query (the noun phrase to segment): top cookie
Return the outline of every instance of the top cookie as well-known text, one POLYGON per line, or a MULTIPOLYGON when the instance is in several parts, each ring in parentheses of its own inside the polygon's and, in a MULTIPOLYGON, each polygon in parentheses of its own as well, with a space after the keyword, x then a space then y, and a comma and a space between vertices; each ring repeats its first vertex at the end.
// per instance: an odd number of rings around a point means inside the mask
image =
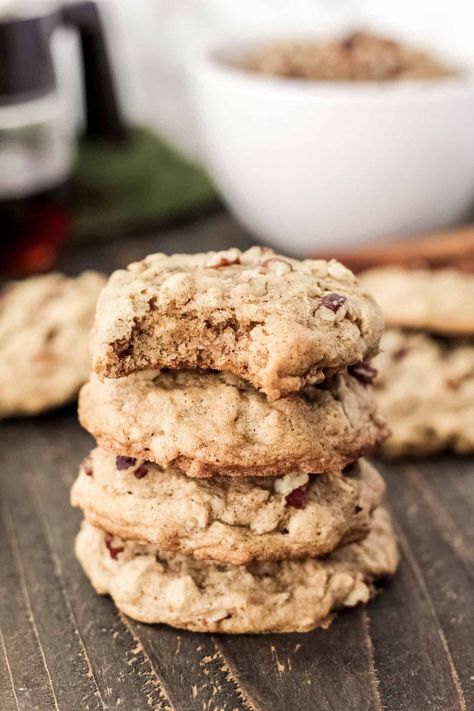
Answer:
POLYGON ((232 372, 248 381, 272 400, 324 380, 326 373, 369 358, 376 353, 383 326, 383 319, 379 308, 365 290, 360 287, 352 273, 336 261, 310 260, 299 261, 279 256, 268 248, 254 247, 244 252, 235 249, 192 255, 152 255, 113 274, 99 300, 91 347, 94 370, 100 375, 115 378, 145 369, 178 368, 202 368, 232 372))
POLYGON ((360 276, 361 282, 373 295, 382 308, 387 326, 421 329, 443 334, 474 334, 474 276, 451 269, 432 270, 424 269, 412 270, 400 267, 380 267, 368 271, 360 276))
POLYGON ((47 274, 9 283, 0 294, 0 417, 24 414, 34 414, 71 400, 88 377, 90 370, 88 347, 89 332, 92 326, 97 297, 105 282, 104 276, 94 272, 85 272, 76 278, 70 278, 58 273, 47 274))

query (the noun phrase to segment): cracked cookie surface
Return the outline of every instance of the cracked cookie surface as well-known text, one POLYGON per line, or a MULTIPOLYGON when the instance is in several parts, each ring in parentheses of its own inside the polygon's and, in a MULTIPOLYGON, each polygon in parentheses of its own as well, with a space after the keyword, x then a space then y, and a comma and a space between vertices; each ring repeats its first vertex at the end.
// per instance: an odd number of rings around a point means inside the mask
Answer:
POLYGON ((238 476, 276 475, 291 471, 310 472, 338 471, 383 439, 387 432, 384 421, 377 412, 372 390, 347 373, 335 374, 321 386, 311 387, 303 394, 286 397, 272 402, 241 379, 228 374, 205 371, 147 371, 120 379, 100 380, 95 374, 80 392, 79 415, 81 423, 95 438, 100 446, 106 450, 154 462, 163 467, 176 466, 191 476, 206 477, 217 475, 238 476))
POLYGON ((474 343, 471 339, 437 338, 429 334, 390 329, 383 335, 382 350, 374 362, 379 372, 375 392, 381 412, 386 417, 392 433, 382 447, 386 454, 394 456, 432 454, 446 449, 461 453, 474 451, 474 343))
POLYGON ((342 544, 360 539, 369 532, 372 510, 380 503, 384 490, 383 480, 374 468, 364 459, 353 465, 344 473, 327 473, 316 475, 292 473, 283 477, 235 478, 217 476, 209 480, 190 478, 177 469, 163 469, 151 463, 113 455, 95 448, 82 465, 71 495, 72 504, 81 508, 89 522, 121 538, 153 543, 160 549, 191 555, 198 559, 219 561, 240 565, 256 560, 273 560, 325 554, 342 544))
POLYGON ((93 367, 99 375, 116 378, 144 369, 187 368, 214 369, 233 373, 245 379, 272 400, 324 380, 326 373, 369 358, 376 353, 383 326, 380 309, 364 289, 359 286, 353 274, 336 261, 310 260, 300 261, 280 256, 267 248, 255 247, 243 252, 236 249, 192 255, 152 255, 113 274, 100 298, 92 340, 93 367))
POLYGON ((69 278, 57 272, 8 283, 0 295, 0 417, 38 413, 72 400, 88 377, 91 369, 88 348, 89 332, 92 326, 97 298, 106 278, 96 272, 85 272, 76 278, 69 278))
POLYGON ((198 561, 189 556, 165 553, 153 546, 115 538, 85 521, 76 540, 76 555, 98 594, 110 594, 119 610, 133 618, 148 623, 165 623, 175 627, 204 632, 245 633, 305 631, 329 624, 331 612, 335 609, 367 602, 370 598, 373 579, 394 573, 398 563, 398 552, 390 518, 386 510, 380 507, 374 511, 372 531, 362 542, 349 544, 324 557, 274 562, 256 562, 246 566, 233 566, 198 561))
POLYGON ((430 270, 426 269, 407 269, 400 267, 380 267, 368 271, 360 275, 360 281, 372 294, 382 308, 387 326, 411 329, 420 329, 442 334, 474 335, 474 276, 451 269, 430 270))

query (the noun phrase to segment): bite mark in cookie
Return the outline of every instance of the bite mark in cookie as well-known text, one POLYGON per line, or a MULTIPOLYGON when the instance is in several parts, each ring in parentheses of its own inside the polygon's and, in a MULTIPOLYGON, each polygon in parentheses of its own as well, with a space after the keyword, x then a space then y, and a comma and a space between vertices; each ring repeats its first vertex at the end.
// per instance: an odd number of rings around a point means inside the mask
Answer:
POLYGON ((383 326, 380 310, 372 299, 359 285, 351 272, 335 261, 311 260, 299 261, 278 255, 267 249, 255 247, 244 252, 234 249, 216 253, 168 256, 161 254, 152 255, 112 275, 99 303, 92 342, 93 365, 98 375, 116 378, 145 369, 184 368, 214 369, 233 373, 246 380, 271 399, 276 399, 324 380, 326 369, 340 369, 375 355, 383 326))

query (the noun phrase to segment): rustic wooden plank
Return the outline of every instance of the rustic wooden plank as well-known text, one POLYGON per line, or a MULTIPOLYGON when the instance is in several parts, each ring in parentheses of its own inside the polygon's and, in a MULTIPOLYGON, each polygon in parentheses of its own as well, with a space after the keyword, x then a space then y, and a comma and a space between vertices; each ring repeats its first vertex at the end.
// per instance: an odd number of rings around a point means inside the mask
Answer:
POLYGON ((379 688, 387 711, 409 711, 428 708, 439 710, 461 708, 453 704, 457 694, 443 643, 440 637, 437 622, 430 610, 426 595, 415 582, 414 573, 406 557, 406 545, 402 546, 404 561, 396 576, 388 583, 386 592, 371 603, 367 610, 370 634, 374 649, 374 659, 378 674, 379 688))
POLYGON ((434 469, 431 463, 417 463, 415 472, 421 472, 422 476, 412 476, 412 481, 415 486, 418 481, 427 483, 430 487, 423 487, 418 491, 425 497, 431 508, 435 507, 455 536, 461 535, 469 549, 467 553, 472 555, 474 551, 474 469, 472 463, 464 459, 449 458, 436 462, 434 469), (450 518, 451 524, 447 523, 450 518))
POLYGON ((19 707, 18 701, 15 694, 14 682, 12 676, 10 661, 8 657, 2 633, 0 627, 0 708, 4 711, 18 711, 19 707))
MULTIPOLYGON (((43 417, 41 431, 36 425, 23 423, 28 429, 28 440, 35 445, 20 455, 20 443, 10 430, 9 439, 16 453, 15 458, 16 477, 11 470, 7 485, 9 505, 15 512, 15 521, 22 534, 18 540, 28 568, 27 581, 34 593, 33 608, 45 658, 59 698, 59 707, 68 709, 80 702, 82 708, 114 708, 118 704, 135 709, 171 709, 155 672, 121 622, 117 612, 110 601, 98 598, 73 557, 73 540, 78 528, 79 513, 69 509, 69 489, 76 472, 78 463, 89 447, 90 439, 76 424, 74 413, 43 417), (34 451, 34 463, 30 458, 34 451), (71 658, 75 662, 71 670, 71 658)), ((38 708, 53 708, 46 704, 38 708)))
POLYGON ((453 460, 452 457, 450 462, 443 462, 440 476, 435 478, 439 481, 441 496, 445 501, 449 499, 450 494, 453 489, 459 494, 464 504, 470 507, 471 511, 471 515, 468 519, 462 518, 459 519, 463 526, 472 520, 472 511, 474 511, 474 482, 473 471, 474 467, 471 459, 461 459, 453 460))
POLYGON ((340 709, 359 711, 382 709, 382 701, 379 696, 377 677, 373 662, 371 646, 368 638, 363 607, 339 613, 328 630, 318 630, 305 634, 298 634, 238 637, 224 636, 216 639, 216 643, 229 667, 238 678, 249 695, 258 702, 258 707, 276 711, 287 711, 291 709, 317 709, 321 711, 340 709))
MULTIPOLYGON (((431 623, 427 620, 419 629, 425 640, 435 629, 443 648, 443 655, 450 669, 451 683, 446 676, 444 682, 447 689, 452 684, 455 693, 454 698, 459 708, 474 707, 474 647, 472 643, 474 633, 472 569, 468 564, 463 546, 455 545, 451 537, 453 532, 447 529, 445 516, 430 505, 431 495, 421 496, 422 489, 430 490, 430 477, 409 467, 397 472, 391 471, 388 477, 390 497, 401 531, 401 538, 407 563, 410 569, 410 577, 396 598, 409 600, 416 590, 425 599, 416 616, 430 614, 433 619, 431 623)), ((400 583, 403 571, 393 583, 396 587, 400 583)), ((434 648, 430 642, 428 653, 433 654, 434 648)), ((410 614, 411 610, 405 610, 404 619, 410 614)))
MULTIPOLYGON (((2 505, 0 513, 0 627, 2 640, 2 650, 10 682, 19 710, 30 711, 55 708, 55 697, 51 686, 31 612, 29 595, 26 589, 21 563, 18 559, 18 543, 12 539, 13 533, 9 524, 11 518, 8 514, 8 503, 4 495, 4 488, 2 483, 2 505)), ((2 689, 7 692, 8 687, 2 689)))
POLYGON ((438 477, 426 476, 421 475, 419 470, 414 467, 408 467, 403 473, 410 486, 410 490, 423 502, 437 530, 446 543, 454 550, 460 562, 464 565, 467 575, 474 577, 474 517, 469 505, 454 487, 444 485, 440 491, 438 477), (458 521, 463 521, 463 530, 461 531, 458 521))
POLYGON ((239 675, 232 672, 211 636, 174 630, 166 626, 149 626, 128 620, 128 624, 139 642, 160 671, 160 675, 176 708, 185 711, 202 708, 206 711, 254 711, 257 707, 241 685, 239 675))
POLYGON ((15 512, 14 516, 7 512, 12 536, 17 542, 19 564, 21 568, 23 580, 39 642, 58 707, 71 707, 79 698, 85 708, 102 709, 103 704, 73 621, 70 610, 65 603, 63 585, 58 573, 58 562, 50 550, 44 528, 35 506, 34 479, 36 475, 34 470, 29 468, 26 462, 22 462, 22 476, 21 489, 17 484, 19 476, 10 476, 5 485, 9 509, 15 512), (68 670, 68 661, 71 657, 75 659, 74 669, 68 670))

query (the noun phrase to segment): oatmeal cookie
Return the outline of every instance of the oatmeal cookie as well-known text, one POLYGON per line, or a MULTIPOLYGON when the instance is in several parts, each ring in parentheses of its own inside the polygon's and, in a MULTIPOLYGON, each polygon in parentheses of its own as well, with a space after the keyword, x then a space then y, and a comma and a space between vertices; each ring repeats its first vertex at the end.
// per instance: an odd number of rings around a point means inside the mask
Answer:
POLYGON ((84 521, 76 542, 76 555, 98 594, 110 594, 119 610, 133 618, 148 623, 163 623, 193 631, 232 633, 299 632, 330 624, 332 610, 367 602, 371 597, 372 579, 394 573, 398 563, 398 551, 389 515, 385 509, 379 508, 374 511, 372 532, 362 541, 342 547, 327 556, 275 562, 256 562, 246 566, 233 566, 198 561, 191 557, 159 551, 155 546, 119 539, 84 521))
POLYGON ((72 504, 81 508, 89 522, 121 538, 148 542, 163 550, 191 555, 196 558, 240 565, 256 560, 270 560, 322 555, 341 545, 364 537, 369 532, 372 511, 380 503, 384 490, 383 479, 365 459, 353 465, 344 473, 327 473, 316 475, 290 473, 282 477, 192 479, 176 468, 162 469, 154 464, 111 454, 96 448, 81 466, 79 476, 72 489, 72 504))
POLYGON ((35 414, 70 401, 75 397, 80 387, 88 378, 90 371, 88 339, 93 320, 97 297, 105 282, 105 278, 96 272, 85 272, 76 278, 69 278, 57 272, 8 283, 0 295, 0 417, 35 414))
POLYGON ((173 255, 155 254, 114 273, 100 297, 92 340, 93 367, 100 376, 117 378, 140 370, 170 368, 201 368, 230 372, 245 379, 272 400, 322 381, 328 373, 371 357, 377 352, 383 321, 379 308, 365 290, 360 287, 352 273, 336 261, 310 260, 299 261, 281 256, 266 248, 255 247, 243 252, 236 249, 192 255, 173 255))
POLYGON ((426 330, 435 333, 450 335, 474 335, 474 276, 451 269, 430 270, 426 269, 411 269, 399 267, 380 267, 367 271, 360 276, 361 283, 371 292, 383 310, 387 326, 401 328, 426 330))
POLYGON ((80 392, 79 415, 81 423, 94 437, 102 448, 120 454, 155 462, 163 467, 176 466, 192 477, 276 475, 291 471, 308 472, 338 471, 383 439, 387 432, 384 421, 377 413, 372 389, 358 379, 367 376, 364 369, 356 370, 357 377, 344 373, 334 375, 321 386, 310 387, 303 394, 289 396, 272 402, 244 381, 232 375, 206 371, 147 371, 120 379, 100 380, 95 374, 80 392))
POLYGON ((474 451, 474 341, 463 339, 441 339, 428 334, 391 329, 386 332, 382 340, 382 351, 375 361, 379 373, 375 391, 381 411, 388 421, 392 434, 385 442, 383 450, 386 454, 394 456, 432 454, 446 449, 461 453, 474 451))

